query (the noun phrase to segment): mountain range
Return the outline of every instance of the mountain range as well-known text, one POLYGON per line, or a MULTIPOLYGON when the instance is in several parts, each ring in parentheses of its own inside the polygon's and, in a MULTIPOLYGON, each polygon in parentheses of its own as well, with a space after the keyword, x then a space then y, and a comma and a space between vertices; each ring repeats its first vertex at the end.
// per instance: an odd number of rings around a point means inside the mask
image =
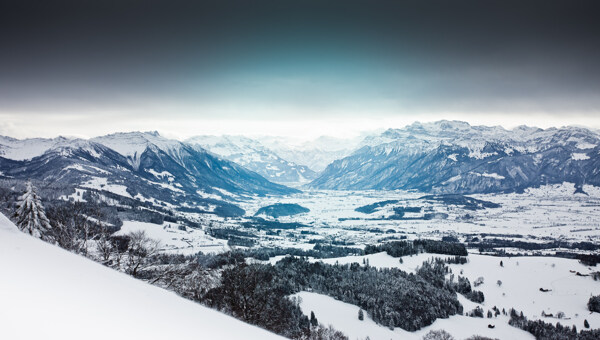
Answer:
POLYGON ((307 166, 288 161, 282 158, 273 151, 256 140, 241 136, 236 136, 225 135, 221 136, 196 136, 186 140, 188 144, 200 147, 216 154, 221 157, 241 165, 273 182, 287 184, 304 184, 316 178, 317 173, 307 166))
POLYGON ((198 212, 211 212, 227 215, 227 211, 240 211, 229 204, 238 197, 260 195, 275 195, 299 192, 295 189, 270 182, 258 174, 230 161, 222 159, 202 148, 162 137, 156 132, 132 132, 112 134, 87 140, 63 138, 19 140, 7 137, 0 137, 0 178, 42 181, 50 185, 99 191, 109 196, 118 196, 163 206, 171 204, 183 206, 198 212))
POLYGON ((184 142, 166 138, 155 132, 139 132, 119 133, 88 139, 58 137, 51 139, 35 138, 22 140, 0 136, 0 180, 34 180, 65 189, 64 197, 70 197, 74 189, 101 193, 107 199, 133 200, 160 207, 178 206, 195 212, 234 216, 245 213, 234 204, 237 200, 259 195, 282 195, 296 193, 300 190, 280 184, 299 183, 310 189, 362 190, 369 189, 396 190, 416 190, 429 193, 450 193, 465 194, 521 191, 528 187, 567 182, 574 183, 579 192, 585 184, 600 186, 600 132, 580 127, 540 128, 522 126, 509 130, 500 127, 474 126, 458 121, 440 121, 432 123, 415 123, 400 129, 389 129, 381 133, 368 135, 359 142, 323 138, 306 144, 306 157, 315 159, 331 157, 327 152, 338 149, 341 158, 334 160, 320 173, 281 156, 290 156, 300 145, 289 146, 275 142, 276 138, 251 139, 243 136, 196 136, 184 142))
POLYGON ((281 157, 297 164, 302 164, 307 166, 314 171, 319 173, 325 169, 331 162, 349 155, 356 149, 365 136, 370 136, 369 132, 352 138, 339 138, 328 136, 322 136, 312 140, 298 142, 282 136, 264 136, 256 138, 261 144, 268 148, 281 157))
POLYGON ((331 163, 308 187, 320 189, 360 190, 365 189, 413 189, 425 192, 440 193, 481 193, 515 191, 546 184, 573 182, 580 191, 584 184, 600 185, 600 133, 594 130, 578 127, 549 128, 545 129, 523 126, 508 130, 501 127, 472 126, 465 122, 453 121, 439 121, 425 124, 418 122, 401 129, 390 129, 378 135, 369 136, 363 140, 360 148, 350 155, 331 163))

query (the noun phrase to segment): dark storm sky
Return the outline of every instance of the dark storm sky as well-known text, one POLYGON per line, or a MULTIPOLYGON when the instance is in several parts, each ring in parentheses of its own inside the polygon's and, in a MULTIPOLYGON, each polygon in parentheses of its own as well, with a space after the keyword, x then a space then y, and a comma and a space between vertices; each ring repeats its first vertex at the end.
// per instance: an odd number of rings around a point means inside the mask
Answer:
POLYGON ((142 117, 158 124, 167 118, 185 122, 220 119, 289 120, 333 118, 400 117, 410 120, 428 117, 491 117, 490 123, 518 122, 524 114, 568 124, 569 114, 574 123, 586 123, 599 128, 600 82, 600 6, 597 1, 279 1, 3 1, 0 7, 0 113, 0 132, 24 128, 21 118, 47 122, 45 128, 60 134, 62 130, 49 123, 57 117, 57 124, 83 126, 102 117, 118 117, 133 124, 142 117))

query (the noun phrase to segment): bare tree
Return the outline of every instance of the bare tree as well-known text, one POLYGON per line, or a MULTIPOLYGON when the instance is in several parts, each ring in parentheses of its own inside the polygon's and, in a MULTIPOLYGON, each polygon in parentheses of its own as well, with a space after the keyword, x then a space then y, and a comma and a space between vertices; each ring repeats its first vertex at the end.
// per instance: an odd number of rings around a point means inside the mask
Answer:
POLYGON ((152 263, 148 260, 158 253, 160 246, 160 242, 156 240, 149 238, 144 231, 135 231, 128 235, 130 239, 127 254, 128 259, 126 271, 135 277, 137 277, 140 272, 152 263))
POLYGON ((90 216, 90 214, 100 217, 100 212, 97 208, 91 211, 86 211, 86 207, 81 202, 58 208, 52 210, 52 220, 55 225, 54 232, 54 237, 60 246, 64 248, 88 256, 88 242, 98 231, 103 224, 100 220, 90 216))
POLYGON ((111 257, 116 250, 113 243, 111 239, 111 233, 108 228, 104 225, 102 225, 99 230, 99 232, 95 240, 96 244, 96 249, 101 260, 103 264, 108 265, 111 261, 111 257))

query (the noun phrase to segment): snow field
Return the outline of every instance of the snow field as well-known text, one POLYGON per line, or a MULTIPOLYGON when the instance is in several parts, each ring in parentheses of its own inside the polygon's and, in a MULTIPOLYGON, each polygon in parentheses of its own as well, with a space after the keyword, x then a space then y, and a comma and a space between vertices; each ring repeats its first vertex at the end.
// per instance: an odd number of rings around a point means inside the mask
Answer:
POLYGON ((415 332, 409 332, 399 328, 391 330, 374 322, 365 311, 363 321, 358 320, 359 307, 354 305, 339 301, 325 295, 309 292, 301 292, 292 296, 300 298, 300 306, 304 314, 310 317, 310 312, 314 311, 315 315, 319 322, 325 325, 330 325, 346 334, 352 340, 358 339, 362 340, 368 337, 372 340, 386 340, 390 339, 413 340, 421 340, 424 335, 432 330, 444 329, 458 339, 464 339, 473 335, 480 335, 503 340, 522 339, 534 339, 533 335, 508 325, 508 317, 501 317, 494 319, 473 318, 459 315, 453 316, 448 319, 438 319, 431 325, 415 332), (493 324, 495 328, 489 329, 488 324, 493 324))
MULTIPOLYGON (((464 312, 469 312, 479 305, 483 308, 485 313, 495 306, 501 310, 504 308, 508 313, 510 307, 523 312, 525 316, 532 320, 540 319, 546 322, 555 324, 557 322, 570 326, 574 325, 579 329, 583 329, 583 323, 586 318, 592 328, 600 328, 600 313, 589 313, 587 306, 590 295, 600 295, 600 283, 587 276, 577 276, 577 272, 586 275, 593 271, 600 271, 600 268, 590 268, 581 264, 576 260, 551 257, 499 257, 471 254, 468 257, 469 262, 463 265, 455 264, 449 265, 456 279, 458 275, 467 277, 475 290, 484 292, 485 300, 482 304, 476 304, 459 295, 459 300, 464 308, 464 312), (473 284, 480 277, 484 277, 484 283, 476 288, 473 284), (556 316, 559 311, 565 313, 565 317, 559 320, 556 316), (542 317, 542 310, 547 314, 553 314, 554 317, 542 317), (550 289, 550 292, 541 292, 539 288, 550 289), (504 266, 499 266, 501 260, 504 266), (502 282, 499 286, 498 279, 502 282)), ((384 252, 362 256, 352 256, 324 259, 310 259, 311 262, 320 261, 330 264, 338 264, 358 263, 362 265, 364 260, 368 260, 370 266, 380 268, 398 268, 407 272, 413 272, 425 261, 435 258, 446 258, 446 255, 424 253, 416 255, 402 257, 403 263, 384 252)), ((273 263, 280 259, 272 258, 273 263)))
POLYGON ((172 293, 103 266, 97 263, 31 237, 19 231, 5 216, 0 214, 0 267, 2 271, 0 282, 0 338, 13 340, 48 339, 173 339, 261 339, 283 339, 276 335, 180 297, 172 293))
POLYGON ((482 291, 486 297, 482 307, 486 312, 494 306, 508 311, 510 307, 522 312, 530 319, 539 319, 554 324, 559 321, 562 325, 575 326, 579 329, 583 329, 583 323, 586 318, 592 328, 600 328, 600 313, 590 313, 587 308, 587 302, 591 295, 600 295, 600 282, 594 280, 590 277, 577 276, 576 272, 587 274, 600 268, 588 268, 575 260, 551 257, 495 257, 482 255, 470 254, 468 263, 464 265, 449 265, 455 275, 467 276, 472 284, 479 277, 484 277, 484 283, 474 289, 482 291), (542 311, 556 316, 559 311, 565 313, 565 318, 545 317, 541 315, 542 311), (541 292, 539 288, 550 289, 550 292, 541 292), (500 261, 504 262, 503 267, 499 266, 500 261), (496 284, 498 280, 502 281, 501 285, 496 284))
POLYGON ((178 253, 186 255, 192 255, 199 252, 208 253, 214 253, 228 251, 227 241, 214 238, 206 234, 202 230, 186 227, 186 230, 181 230, 179 224, 170 222, 166 222, 161 225, 151 223, 135 221, 123 221, 123 225, 116 235, 122 235, 137 231, 145 231, 146 235, 151 238, 160 241, 161 251, 168 253, 178 253))

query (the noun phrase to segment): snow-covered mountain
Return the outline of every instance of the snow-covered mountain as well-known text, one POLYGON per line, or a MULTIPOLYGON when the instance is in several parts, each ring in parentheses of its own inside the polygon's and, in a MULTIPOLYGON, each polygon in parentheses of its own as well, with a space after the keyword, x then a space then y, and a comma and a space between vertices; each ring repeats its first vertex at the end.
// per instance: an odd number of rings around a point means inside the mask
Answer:
POLYGON ((271 136, 259 138, 260 142, 272 150, 281 157, 297 164, 305 164, 311 169, 317 172, 323 171, 329 164, 338 159, 344 158, 349 155, 355 150, 362 138, 360 137, 345 139, 326 136, 322 136, 313 140, 301 142, 296 142, 284 137, 274 137, 271 136))
POLYGON ((600 133, 585 128, 569 127, 544 129, 522 126, 509 130, 500 127, 472 126, 465 122, 451 121, 439 121, 425 124, 415 123, 401 129, 390 129, 379 135, 367 137, 361 142, 362 147, 349 156, 334 162, 316 179, 308 185, 314 188, 329 189, 416 189, 429 192, 458 193, 477 193, 520 190, 524 188, 553 183, 571 182, 580 187, 584 184, 600 185, 600 133))
POLYGON ((316 173, 307 166, 298 164, 285 160, 256 140, 241 136, 223 135, 225 136, 196 136, 186 140, 186 143, 203 148, 224 158, 237 163, 259 174, 272 182, 283 183, 290 183, 303 184, 308 182, 316 177, 316 173))
POLYGON ((0 282, 0 318, 2 325, 0 329, 0 339, 107 339, 111 338, 152 339, 259 339, 284 339, 279 336, 183 298, 165 290, 154 286, 32 237, 19 231, 4 215, 0 214, 0 262, 3 278, 0 282))
POLYGON ((256 195, 293 193, 297 190, 273 183, 233 162, 222 159, 198 147, 194 147, 178 141, 165 138, 156 133, 131 132, 113 134, 88 140, 60 138, 49 140, 42 139, 24 140, 5 138, 1 140, 0 150, 8 150, 0 160, 0 178, 33 179, 54 185, 90 189, 144 202, 151 202, 164 206, 168 204, 183 204, 188 208, 200 211, 212 212, 227 215, 226 211, 241 211, 224 201, 238 195, 256 195))

